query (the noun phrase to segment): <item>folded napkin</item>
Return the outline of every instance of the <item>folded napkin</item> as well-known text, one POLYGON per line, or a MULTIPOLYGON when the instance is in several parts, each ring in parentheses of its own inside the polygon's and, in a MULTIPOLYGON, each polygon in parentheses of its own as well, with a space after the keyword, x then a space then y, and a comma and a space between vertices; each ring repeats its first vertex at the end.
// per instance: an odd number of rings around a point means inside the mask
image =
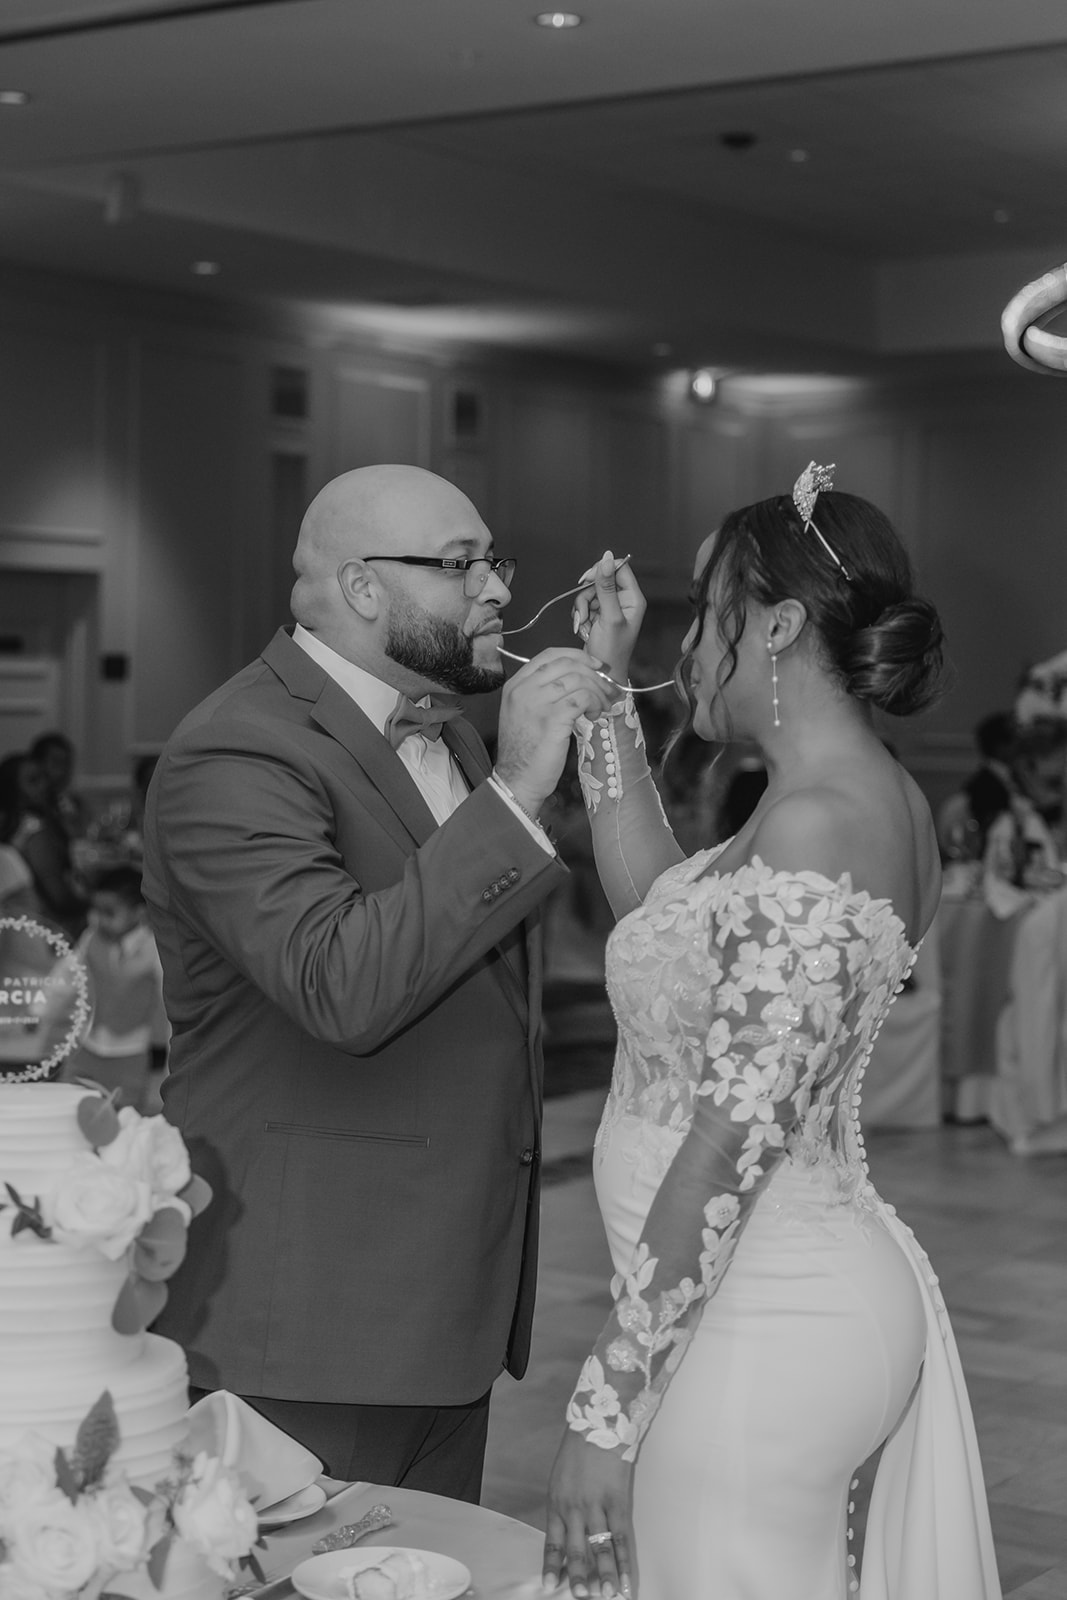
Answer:
POLYGON ((246 1490, 259 1513, 314 1483, 322 1470, 322 1462, 302 1445, 237 1396, 222 1390, 207 1394, 189 1409, 187 1449, 193 1454, 205 1451, 242 1475, 246 1490))

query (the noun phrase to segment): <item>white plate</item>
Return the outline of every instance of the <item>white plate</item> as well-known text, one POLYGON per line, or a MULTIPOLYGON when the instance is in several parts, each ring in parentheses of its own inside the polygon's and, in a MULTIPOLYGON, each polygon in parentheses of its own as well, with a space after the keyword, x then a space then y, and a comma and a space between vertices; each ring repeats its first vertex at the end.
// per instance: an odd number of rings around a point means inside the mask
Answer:
MULTIPOLYGON (((295 1588, 309 1600, 347 1600, 348 1590, 347 1581, 349 1574, 379 1564, 385 1557, 403 1548, 392 1546, 369 1546, 329 1552, 312 1557, 297 1565, 292 1574, 291 1580, 295 1588)), ((431 1600, 455 1600, 467 1591, 471 1583, 471 1575, 468 1569, 457 1560, 439 1553, 418 1549, 409 1549, 405 1552, 420 1558, 432 1583, 431 1600)))
POLYGON ((313 1514, 325 1504, 327 1497, 326 1490, 319 1484, 310 1484, 292 1495, 258 1511, 257 1520, 261 1526, 279 1526, 296 1521, 313 1514))

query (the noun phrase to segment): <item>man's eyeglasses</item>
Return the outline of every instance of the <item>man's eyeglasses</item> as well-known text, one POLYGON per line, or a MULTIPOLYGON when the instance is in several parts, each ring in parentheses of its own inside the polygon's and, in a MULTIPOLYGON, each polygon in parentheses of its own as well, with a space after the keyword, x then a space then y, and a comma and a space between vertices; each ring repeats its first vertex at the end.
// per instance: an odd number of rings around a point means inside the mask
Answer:
POLYGON ((470 598, 475 598, 482 592, 491 572, 505 587, 510 588, 517 565, 517 558, 436 558, 413 556, 380 556, 364 556, 364 560, 384 560, 409 565, 435 568, 446 572, 462 574, 464 594, 470 598))

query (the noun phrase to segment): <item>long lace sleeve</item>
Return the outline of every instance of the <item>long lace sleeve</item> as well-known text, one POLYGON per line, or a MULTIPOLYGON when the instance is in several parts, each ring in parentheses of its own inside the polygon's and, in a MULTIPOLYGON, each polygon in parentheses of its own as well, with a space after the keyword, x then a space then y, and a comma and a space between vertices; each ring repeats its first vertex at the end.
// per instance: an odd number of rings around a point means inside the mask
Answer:
MULTIPOLYGON (((787 1137, 825 1139, 831 1099, 842 1074, 869 1040, 887 998, 902 978, 899 935, 886 931, 885 904, 854 893, 847 877, 837 886, 815 874, 775 873, 758 861, 736 874, 702 880, 682 922, 671 929, 689 949, 695 946, 715 999, 698 1034, 691 1041, 691 1120, 662 1179, 628 1270, 613 1280, 614 1309, 582 1371, 567 1414, 568 1425, 602 1448, 619 1450, 632 1459, 708 1299, 717 1291, 751 1211, 783 1155, 787 1137), (858 1000, 857 974, 881 960, 885 977, 858 1000)), ((665 1059, 677 1043, 679 1019, 663 1011, 655 1032, 647 1025, 640 1044, 654 1095, 657 1050, 665 1059)), ((666 919, 649 911, 650 926, 661 927, 666 919)))
POLYGON ((604 891, 617 918, 639 905, 653 882, 662 872, 684 858, 670 828, 648 762, 642 729, 632 694, 628 695, 595 723, 581 717, 576 726, 579 779, 591 827, 595 861, 604 891))

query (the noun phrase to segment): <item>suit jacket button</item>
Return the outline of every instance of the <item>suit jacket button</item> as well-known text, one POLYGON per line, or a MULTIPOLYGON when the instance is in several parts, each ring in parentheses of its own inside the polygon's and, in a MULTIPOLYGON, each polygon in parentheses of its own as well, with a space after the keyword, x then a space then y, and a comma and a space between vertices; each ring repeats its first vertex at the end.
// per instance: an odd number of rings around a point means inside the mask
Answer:
POLYGON ((520 1154, 520 1164, 524 1166, 528 1166, 532 1165, 535 1159, 535 1151, 530 1147, 525 1147, 520 1154))
POLYGON ((520 870, 513 866, 509 871, 507 875, 509 882, 514 883, 518 881, 521 875, 520 870))
POLYGON ((484 902, 491 903, 493 897, 492 890, 487 889, 482 892, 482 898, 484 902))

